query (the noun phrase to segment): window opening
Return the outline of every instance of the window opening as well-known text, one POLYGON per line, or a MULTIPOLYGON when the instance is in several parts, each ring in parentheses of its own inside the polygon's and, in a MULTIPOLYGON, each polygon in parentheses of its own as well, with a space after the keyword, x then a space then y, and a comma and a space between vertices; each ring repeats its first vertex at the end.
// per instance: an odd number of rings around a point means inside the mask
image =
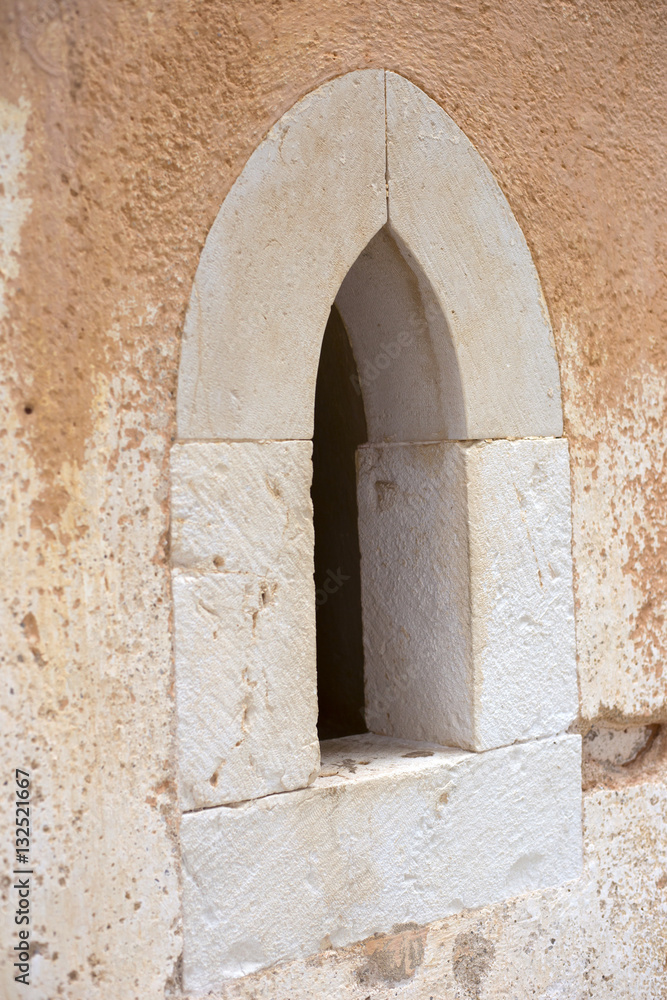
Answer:
POLYGON ((390 71, 366 70, 344 75, 308 94, 267 134, 229 193, 202 251, 184 328, 178 390, 178 439, 172 455, 175 662, 183 871, 184 989, 197 995, 223 989, 226 981, 290 959, 306 960, 328 941, 337 947, 416 922, 421 926, 461 909, 477 907, 576 878, 581 870, 580 736, 566 733, 577 707, 568 464, 553 336, 529 248, 493 177, 458 126, 418 88, 390 71), (315 506, 318 636, 314 642, 309 512, 306 508, 315 364, 321 358, 315 438, 315 506), (322 772, 315 733, 314 652, 319 658, 320 738, 348 735, 322 744, 322 772), (361 646, 359 548, 365 555, 366 664, 361 646), (354 455, 369 432, 370 443, 358 449, 360 525, 357 529, 354 455), (320 350, 322 318, 335 295, 336 306, 320 350), (353 354, 363 379, 364 406, 355 389, 353 354), (364 766, 350 782, 356 752, 363 746, 364 766), (272 602, 262 598, 267 580, 279 583, 272 602), (362 735, 365 672, 369 734, 362 735), (344 539, 357 558, 344 559, 344 539))
POLYGON ((356 448, 367 440, 366 421, 355 360, 345 327, 336 306, 331 311, 323 338, 316 387, 313 448, 313 480, 311 494, 313 503, 315 540, 314 571, 316 594, 316 632, 319 739, 324 740, 367 732, 364 715, 364 686, 360 568, 356 479, 356 448))

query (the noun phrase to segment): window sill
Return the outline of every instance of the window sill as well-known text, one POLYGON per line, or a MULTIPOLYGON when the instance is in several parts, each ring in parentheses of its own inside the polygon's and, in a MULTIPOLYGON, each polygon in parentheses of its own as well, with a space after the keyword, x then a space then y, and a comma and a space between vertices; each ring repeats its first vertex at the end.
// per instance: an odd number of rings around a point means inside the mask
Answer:
POLYGON ((181 830, 184 866, 185 988, 190 991, 215 989, 228 979, 243 976, 283 960, 300 957, 392 930, 397 923, 425 924, 465 908, 475 907, 576 878, 581 868, 580 737, 563 735, 478 753, 366 734, 323 742, 321 775, 307 788, 184 815, 181 830))

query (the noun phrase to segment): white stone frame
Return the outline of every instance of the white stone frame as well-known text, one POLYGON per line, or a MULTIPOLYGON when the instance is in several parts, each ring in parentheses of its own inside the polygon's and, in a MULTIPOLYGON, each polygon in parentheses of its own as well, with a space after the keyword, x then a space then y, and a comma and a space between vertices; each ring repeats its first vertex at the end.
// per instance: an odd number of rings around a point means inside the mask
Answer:
POLYGON ((348 74, 315 90, 280 119, 250 159, 221 207, 201 255, 185 325, 178 389, 178 441, 172 449, 172 545, 182 847, 184 863, 184 986, 197 993, 275 962, 445 914, 576 877, 581 860, 579 738, 564 734, 577 709, 570 537, 569 464, 562 423, 558 368, 548 316, 528 247, 501 191, 469 141, 437 104, 397 74, 372 69, 348 74), (367 719, 374 734, 323 743, 321 768, 317 721, 310 443, 321 338, 334 298, 346 325, 361 376, 370 442, 359 451, 358 474, 367 719))

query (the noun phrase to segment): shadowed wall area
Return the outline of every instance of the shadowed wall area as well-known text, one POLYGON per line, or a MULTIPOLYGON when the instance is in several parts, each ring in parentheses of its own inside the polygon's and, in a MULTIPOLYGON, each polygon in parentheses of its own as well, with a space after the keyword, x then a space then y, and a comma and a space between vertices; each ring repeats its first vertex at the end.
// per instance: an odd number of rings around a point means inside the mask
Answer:
POLYGON ((358 535, 355 454, 357 446, 367 440, 366 422, 355 362, 346 331, 338 311, 334 305, 324 334, 316 387, 312 498, 314 510, 317 668, 319 713, 318 730, 320 739, 329 739, 368 731, 364 719, 364 686, 361 618, 360 559, 358 535))

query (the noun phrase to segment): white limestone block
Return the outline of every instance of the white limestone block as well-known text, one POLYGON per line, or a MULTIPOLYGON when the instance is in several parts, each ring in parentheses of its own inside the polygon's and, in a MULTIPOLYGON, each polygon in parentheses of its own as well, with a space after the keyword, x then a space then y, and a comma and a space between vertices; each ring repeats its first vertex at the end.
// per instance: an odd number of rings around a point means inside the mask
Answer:
POLYGON ((389 228, 413 270, 429 283, 448 324, 460 371, 465 409, 465 433, 458 436, 470 439, 561 435, 562 429, 560 382, 552 331, 536 271, 526 241, 499 186, 470 141, 442 109, 413 84, 390 71, 386 75, 389 228))
POLYGON ((310 491, 312 476, 312 441, 246 442, 195 442, 176 444, 171 449, 171 564, 180 569, 265 574, 282 564, 292 576, 312 564, 314 540, 310 491))
POLYGON ((358 487, 367 724, 373 732, 482 750, 565 730, 577 713, 577 694, 572 581, 568 448, 564 439, 391 445, 367 445, 358 450, 358 487))
POLYGON ((242 804, 186 815, 182 822, 185 990, 195 993, 218 989, 225 980, 246 975, 269 965, 386 932, 408 922, 423 924, 455 912, 573 879, 581 870, 580 736, 559 736, 479 754, 370 736, 356 736, 323 744, 323 774, 310 788, 242 804))
POLYGON ((236 439, 294 439, 312 437, 314 393, 322 337, 331 306, 343 279, 361 251, 386 220, 384 75, 381 69, 351 73, 327 83, 302 99, 278 121, 251 157, 226 198, 211 229, 199 262, 184 329, 178 392, 178 434, 180 439, 209 438, 236 439))
POLYGON ((311 479, 311 442, 283 442, 187 443, 172 448, 172 544, 179 777, 179 794, 184 810, 254 797, 307 785, 319 768, 317 717, 312 510, 309 490, 311 479))

